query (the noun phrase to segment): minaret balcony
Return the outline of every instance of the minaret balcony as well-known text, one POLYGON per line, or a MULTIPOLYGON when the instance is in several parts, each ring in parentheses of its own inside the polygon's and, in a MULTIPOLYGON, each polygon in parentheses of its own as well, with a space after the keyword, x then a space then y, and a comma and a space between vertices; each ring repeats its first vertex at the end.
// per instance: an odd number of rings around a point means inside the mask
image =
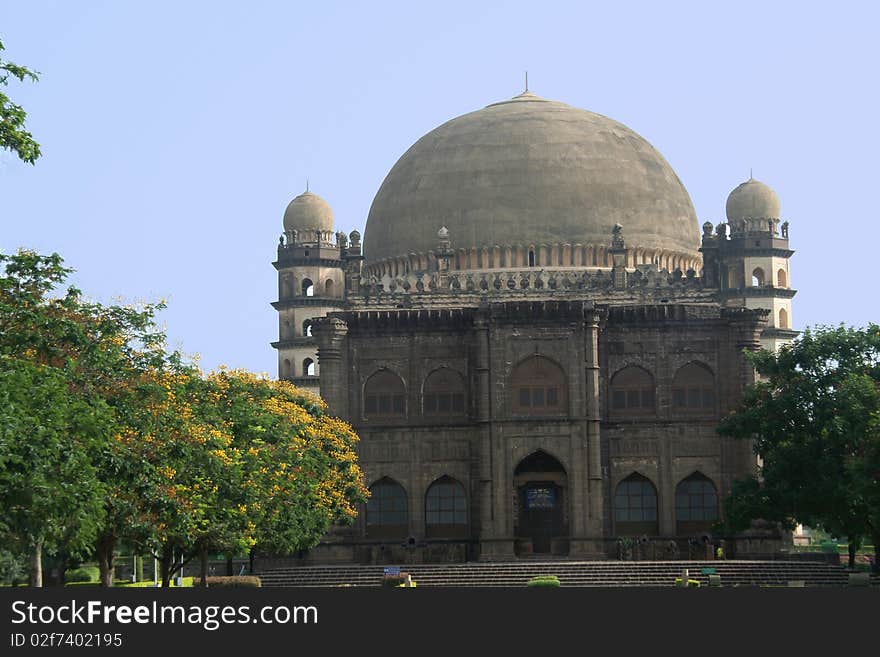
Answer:
POLYGON ((797 293, 796 289, 765 286, 764 287, 752 286, 739 288, 731 288, 719 291, 719 294, 722 299, 736 298, 745 296, 754 298, 754 297, 777 298, 792 299, 797 293))
POLYGON ((284 338, 271 343, 271 346, 276 349, 292 348, 316 346, 316 342, 314 336, 303 336, 299 337, 284 338))
POLYGON ((317 296, 295 296, 281 299, 270 304, 277 310, 299 307, 321 307, 326 306, 342 308, 345 304, 345 300, 339 297, 317 296))

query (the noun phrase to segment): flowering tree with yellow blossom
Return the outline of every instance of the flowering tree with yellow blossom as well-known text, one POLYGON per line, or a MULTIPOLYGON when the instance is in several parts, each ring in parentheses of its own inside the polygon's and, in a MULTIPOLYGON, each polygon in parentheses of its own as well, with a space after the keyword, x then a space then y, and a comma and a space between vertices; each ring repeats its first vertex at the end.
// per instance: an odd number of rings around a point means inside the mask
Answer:
POLYGON ((201 561, 201 583, 206 583, 208 554, 217 551, 236 555, 255 547, 274 552, 290 553, 315 545, 334 522, 342 523, 354 519, 357 504, 365 500, 367 494, 353 448, 357 439, 348 425, 325 414, 323 401, 285 382, 273 381, 242 370, 222 370, 203 378, 193 370, 166 372, 158 379, 161 392, 150 406, 143 406, 144 419, 119 441, 143 464, 140 472, 152 478, 140 496, 154 531, 152 539, 161 565, 163 583, 167 586, 174 572, 195 557, 201 561))
POLYGON ((117 438, 119 449, 140 465, 135 475, 140 483, 138 496, 131 501, 148 532, 144 538, 160 560, 163 584, 167 586, 175 571, 196 556, 206 556, 208 549, 219 543, 230 543, 240 550, 249 548, 247 508, 229 502, 236 498, 242 481, 242 461, 237 450, 231 447, 232 438, 226 427, 215 421, 217 397, 210 384, 195 367, 175 367, 153 373, 148 403, 141 403, 136 417, 117 438))
MULTIPOLYGON (((357 463, 355 445, 358 439, 348 424, 326 414, 323 400, 284 381, 275 381, 240 370, 222 370, 208 377, 221 396, 222 423, 230 429, 233 439, 230 447, 243 461, 243 486, 239 489, 241 506, 247 509, 253 533, 248 537, 255 549, 269 553, 288 554, 313 547, 334 523, 345 524, 353 521, 357 513, 357 505, 365 501, 369 493, 363 484, 363 474, 357 463)), ((216 546, 229 551, 232 546, 216 546)))

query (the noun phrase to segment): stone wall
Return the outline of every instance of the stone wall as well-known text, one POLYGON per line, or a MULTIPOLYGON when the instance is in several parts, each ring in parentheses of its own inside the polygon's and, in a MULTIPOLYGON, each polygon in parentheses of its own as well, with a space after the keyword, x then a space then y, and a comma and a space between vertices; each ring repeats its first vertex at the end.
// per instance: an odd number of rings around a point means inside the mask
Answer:
POLYGON ((617 483, 636 471, 649 479, 658 491, 660 537, 676 537, 675 486, 694 471, 711 479, 720 499, 734 481, 755 466, 748 443, 721 438, 713 430, 719 417, 733 408, 754 376, 741 351, 756 348, 763 320, 760 313, 708 304, 639 305, 603 307, 592 302, 565 300, 525 300, 483 303, 477 307, 342 311, 317 322, 315 329, 322 364, 321 391, 333 411, 350 421, 361 438, 358 452, 368 485, 388 476, 405 488, 409 503, 408 536, 396 541, 368 542, 363 512, 348 535, 349 545, 334 548, 341 558, 361 562, 410 559, 433 560, 512 558, 517 546, 528 551, 527 541, 515 542, 517 513, 513 471, 521 460, 540 449, 555 458, 565 471, 567 536, 553 538, 553 551, 584 557, 614 556, 618 541, 611 508, 617 483), (536 355, 552 360, 565 370, 567 408, 562 415, 535 417, 516 415, 511 403, 510 377, 517 364, 536 355), (467 491, 469 546, 457 548, 425 538, 425 496, 430 484, 445 475, 462 483, 467 491), (632 363, 651 371, 656 385, 656 412, 648 416, 622 417, 610 412, 608 388, 613 373, 632 363), (467 402, 467 415, 455 418, 427 417, 422 411, 422 385, 429 372, 445 366, 462 374, 467 402), (671 388, 676 370, 689 362, 698 362, 713 372, 715 408, 707 413, 684 415, 673 408, 671 388), (375 419, 364 414, 363 391, 368 377, 387 368, 405 382, 406 417, 375 419), (589 384, 593 367, 598 367, 598 383, 589 384))

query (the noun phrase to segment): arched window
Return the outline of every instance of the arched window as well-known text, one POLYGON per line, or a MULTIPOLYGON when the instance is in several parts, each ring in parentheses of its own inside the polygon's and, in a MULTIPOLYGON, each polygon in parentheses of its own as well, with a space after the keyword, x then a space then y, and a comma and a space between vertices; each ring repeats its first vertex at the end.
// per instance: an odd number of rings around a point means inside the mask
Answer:
POLYGON ((293 374, 291 367, 291 363, 289 359, 284 359, 283 363, 282 374, 282 378, 292 378, 293 374))
POLYGON ((677 534, 681 535, 692 534, 708 529, 718 517, 718 503, 716 489, 711 480, 701 473, 695 472, 677 485, 675 494, 676 508, 677 534))
POLYGON ((787 288, 787 275, 784 269, 780 268, 777 273, 777 286, 781 288, 787 288))
POLYGON ((464 486, 456 480, 447 476, 443 476, 434 482, 427 491, 425 505, 425 513, 426 533, 428 537, 454 537, 467 535, 468 519, 466 496, 464 486))
POLYGON ((333 297, 334 293, 334 281, 328 278, 325 282, 325 297, 333 297))
POLYGON ((530 267, 534 267, 535 265, 535 254, 534 250, 530 249, 528 253, 528 266, 530 267))
POLYGON ((649 372, 640 367, 632 365, 619 370, 612 378, 610 383, 611 393, 610 398, 612 414, 653 414, 655 410, 655 389, 653 377, 649 372))
POLYGON ((674 376, 672 388, 672 396, 673 408, 677 411, 708 413, 713 412, 715 407, 715 389, 714 376, 709 368, 701 364, 691 362, 680 368, 674 376))
POLYGON ((752 273, 752 283, 751 283, 753 287, 763 287, 765 284, 765 276, 764 272, 762 268, 756 268, 752 273))
POLYGON ((314 361, 310 358, 303 359, 302 368, 303 376, 312 376, 316 375, 316 366, 314 361))
POLYGON ((423 414, 428 415, 464 415, 466 412, 464 380, 459 373, 449 368, 444 367, 431 372, 426 379, 423 388, 423 414))
POLYGON ((781 308, 779 312, 779 323, 778 328, 789 329, 789 324, 788 313, 785 308, 781 308))
POLYGON ((514 368, 511 379, 512 401, 512 412, 521 415, 554 415, 565 414, 567 407, 567 387, 564 372, 561 367, 549 359, 541 356, 535 356, 525 360, 514 368))
POLYGON ((370 488, 371 495, 367 503, 366 514, 366 532, 368 537, 377 538, 405 537, 408 533, 408 502, 406 493, 402 486, 390 478, 385 477, 374 483, 370 488))
POLYGON ((309 297, 314 296, 314 286, 311 280, 307 278, 302 281, 301 287, 303 296, 309 297))
POLYGON ((364 387, 364 417, 406 417, 406 391, 402 380, 396 374, 389 370, 383 369, 371 376, 367 381, 364 387))
POLYGON ((614 503, 614 515, 616 527, 616 533, 620 535, 639 535, 643 534, 654 535, 659 534, 657 496, 656 489, 649 479, 637 473, 634 473, 618 484, 615 494, 614 503))
POLYGON ((302 329, 302 333, 304 337, 312 337, 312 327, 313 323, 311 319, 303 321, 302 329))

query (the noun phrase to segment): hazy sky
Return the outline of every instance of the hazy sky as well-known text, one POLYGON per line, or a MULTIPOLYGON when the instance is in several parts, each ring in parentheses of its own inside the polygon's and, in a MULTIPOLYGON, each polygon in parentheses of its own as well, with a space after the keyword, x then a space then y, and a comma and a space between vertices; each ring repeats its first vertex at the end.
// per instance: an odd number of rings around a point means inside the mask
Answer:
POLYGON ((43 147, 44 156, 31 168, 4 151, 0 156, 0 248, 8 252, 22 246, 61 253, 76 272, 75 283, 101 301, 169 299, 163 317, 173 346, 201 355, 206 370, 223 363, 276 374, 276 313, 268 304, 277 297, 274 261, 285 205, 309 183, 334 208, 337 229, 362 231, 374 195, 394 162, 417 138, 451 118, 521 92, 526 68, 534 93, 613 117, 640 133, 666 157, 688 189, 700 220, 723 221, 726 195, 750 173, 776 189, 791 227, 794 326, 876 321, 877 192, 880 145, 878 3, 747 2, 412 2, 105 2, 0 0, 0 36, 6 45, 5 58, 40 71, 39 84, 11 85, 6 91, 29 112, 28 126, 43 147))

